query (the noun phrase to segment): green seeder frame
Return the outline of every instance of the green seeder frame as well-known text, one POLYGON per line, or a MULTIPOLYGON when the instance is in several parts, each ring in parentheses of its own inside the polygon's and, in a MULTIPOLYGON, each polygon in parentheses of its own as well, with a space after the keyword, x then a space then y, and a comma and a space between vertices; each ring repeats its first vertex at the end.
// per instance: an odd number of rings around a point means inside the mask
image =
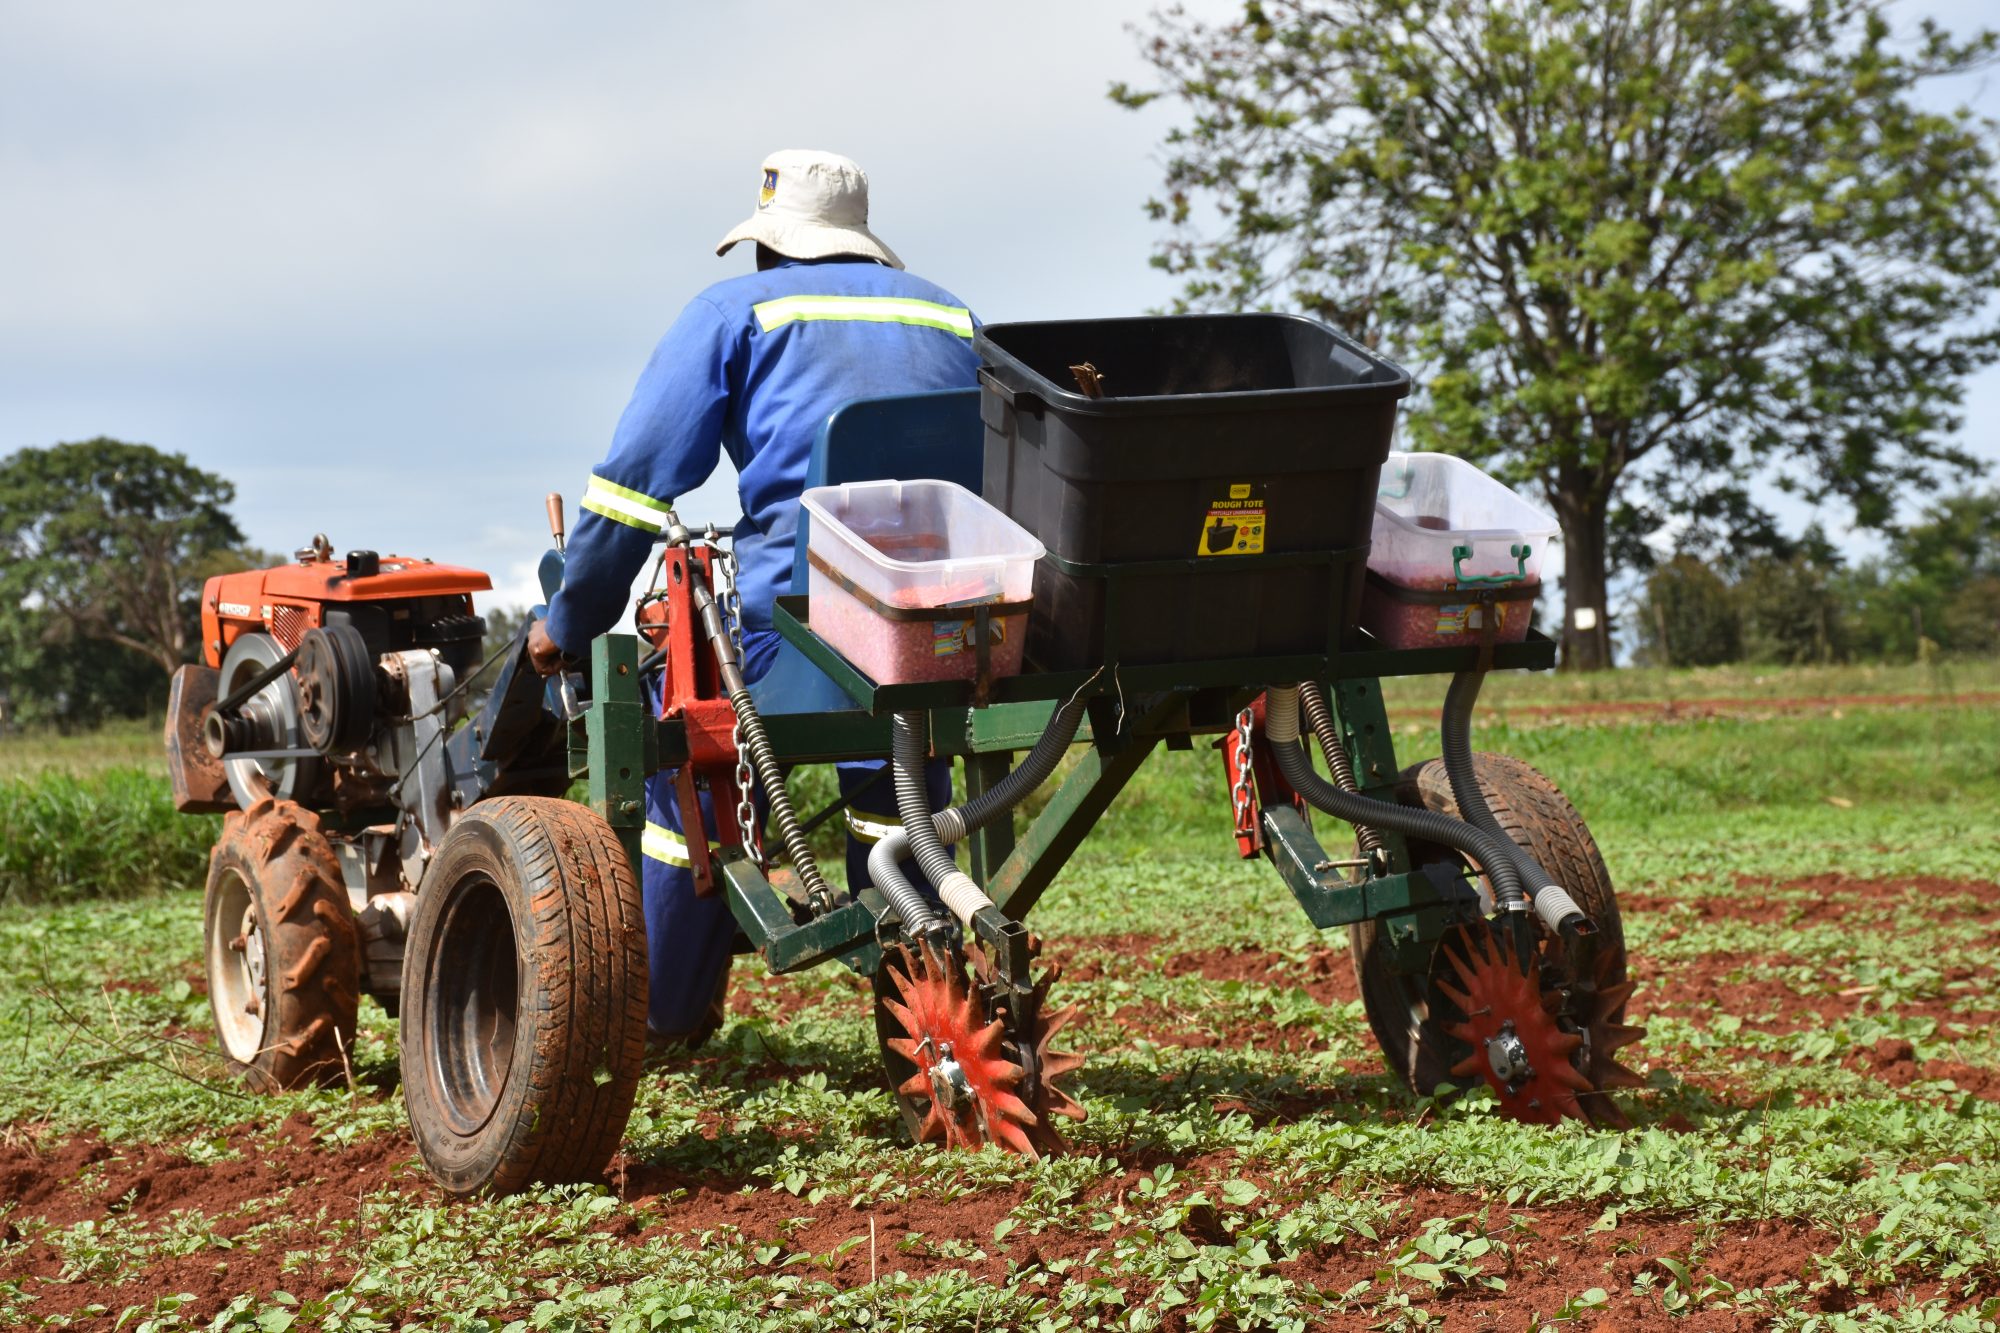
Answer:
MULTIPOLYGON (((1330 647, 1325 654, 1021 675, 996 681, 980 707, 967 681, 877 687, 810 631, 803 597, 779 598, 773 620, 780 633, 837 683, 853 702, 852 712, 765 715, 764 725, 780 761, 788 766, 889 756, 892 713, 921 710, 928 715, 932 754, 962 758, 968 795, 990 788, 1043 733, 1060 699, 1088 692, 1087 724, 1077 740, 1088 749, 1022 834, 1004 819, 968 839, 969 872, 1009 919, 1023 920, 1095 824, 1155 748, 1190 749, 1196 737, 1230 732, 1240 711, 1268 686, 1324 680, 1361 789, 1370 797, 1393 802, 1398 768, 1380 685, 1381 678, 1483 669, 1548 669, 1554 665, 1555 643, 1534 630, 1518 644, 1411 650, 1330 647)), ((1386 873, 1348 876, 1318 841, 1305 815, 1288 803, 1270 802, 1260 810, 1265 852, 1310 920, 1318 929, 1381 920, 1398 969, 1422 973, 1435 941, 1468 908, 1463 882, 1417 872, 1402 838, 1385 830, 1386 873)), ((589 801, 619 835, 635 868, 639 863, 646 776, 679 765, 688 755, 682 722, 655 718, 642 701, 636 638, 614 633, 594 641, 591 666, 591 705, 572 733, 572 770, 588 765, 589 801)), ((740 850, 725 847, 716 857, 718 876, 740 928, 774 973, 794 972, 836 959, 865 974, 873 972, 892 933, 894 910, 874 888, 813 919, 740 850)))

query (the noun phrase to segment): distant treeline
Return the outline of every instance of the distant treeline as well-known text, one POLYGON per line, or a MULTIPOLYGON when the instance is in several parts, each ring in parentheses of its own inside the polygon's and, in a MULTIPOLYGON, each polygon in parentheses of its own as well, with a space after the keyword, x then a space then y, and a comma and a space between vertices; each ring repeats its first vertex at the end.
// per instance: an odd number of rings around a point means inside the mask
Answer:
MULTIPOLYGON (((92 728, 107 720, 161 714, 172 668, 199 653, 198 598, 209 575, 274 563, 280 558, 248 547, 229 510, 235 490, 227 480, 149 446, 101 438, 19 451, 0 460, 0 727, 92 728)), ((1892 534, 1885 554, 1854 563, 1816 530, 1787 539, 1754 506, 1720 506, 1681 533, 1678 553, 1663 562, 1644 540, 1659 516, 1642 514, 1610 547, 1615 564, 1645 576, 1639 603, 1619 627, 1640 663, 1702 665, 1748 660, 1776 664, 2000 653, 2000 489, 1951 495, 1923 509, 1917 522, 1892 534)), ((492 643, 511 635, 522 613, 482 605, 492 643)))
POLYGON ((1752 661, 1780 665, 1861 660, 1912 660, 1939 654, 1984 655, 2000 652, 2000 490, 1958 493, 1925 506, 1919 521, 1892 534, 1884 554, 1852 562, 1816 528, 1795 542, 1763 535, 1756 543, 1715 543, 1658 563, 1647 578, 1636 612, 1637 661, 1654 665, 1692 666, 1752 661))

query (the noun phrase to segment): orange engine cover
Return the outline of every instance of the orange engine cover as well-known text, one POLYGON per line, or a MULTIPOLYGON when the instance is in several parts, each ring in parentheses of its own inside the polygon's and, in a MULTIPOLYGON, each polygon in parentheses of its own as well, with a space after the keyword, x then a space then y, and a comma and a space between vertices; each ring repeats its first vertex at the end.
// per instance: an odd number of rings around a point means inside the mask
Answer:
POLYGON ((379 558, 379 572, 350 578, 346 561, 331 560, 304 562, 214 577, 205 582, 201 604, 203 660, 218 668, 229 646, 243 633, 268 632, 286 652, 296 648, 306 631, 323 625, 327 606, 379 610, 393 617, 399 608, 388 604, 425 605, 433 619, 437 613, 472 615, 472 593, 491 590, 490 577, 478 570, 387 554, 379 558))

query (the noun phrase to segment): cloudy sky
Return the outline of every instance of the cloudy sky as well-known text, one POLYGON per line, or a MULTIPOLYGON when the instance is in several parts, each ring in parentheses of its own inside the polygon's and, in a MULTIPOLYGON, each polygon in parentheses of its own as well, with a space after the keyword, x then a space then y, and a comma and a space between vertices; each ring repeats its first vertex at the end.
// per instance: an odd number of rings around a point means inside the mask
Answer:
MULTIPOLYGON (((858 158, 874 177, 874 225, 916 270, 953 289, 988 320, 1138 313, 1169 298, 1171 285, 1145 263, 1155 230, 1142 214, 1171 107, 1130 114, 1105 101, 1108 81, 1145 78, 1126 24, 1145 18, 1143 3, 1017 1, 1007 6, 833 2, 745 5, 468 3, 0 3, 0 451, 106 434, 176 450, 238 483, 238 513, 254 543, 287 552, 323 529, 339 548, 366 546, 487 567, 506 601, 526 601, 544 536, 540 495, 579 492, 652 345, 689 294, 750 262, 712 256, 713 243, 753 205, 759 159, 778 146, 827 147, 858 158)), ((2000 459, 2000 371, 1975 386, 1968 442, 2000 459)), ((686 503, 690 515, 727 522, 735 513, 727 480, 686 503)), ((1943 92, 2000 116, 2000 93, 1983 77, 1943 92)), ((1977 0, 1905 8, 1969 27, 1986 8, 1977 0)), ((1196 12, 1227 13, 1227 0, 1201 0, 1196 12)))

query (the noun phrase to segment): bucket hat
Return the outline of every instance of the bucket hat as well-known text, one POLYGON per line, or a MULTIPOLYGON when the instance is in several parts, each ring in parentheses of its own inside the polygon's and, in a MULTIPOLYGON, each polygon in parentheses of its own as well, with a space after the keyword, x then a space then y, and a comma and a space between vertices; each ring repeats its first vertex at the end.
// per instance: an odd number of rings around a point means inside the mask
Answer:
POLYGON ((741 241, 756 241, 789 258, 807 260, 843 254, 860 255, 901 270, 903 262, 868 229, 868 180, 865 172, 849 158, 828 152, 795 149, 776 152, 765 158, 756 212, 725 235, 717 250, 719 256, 741 241))

